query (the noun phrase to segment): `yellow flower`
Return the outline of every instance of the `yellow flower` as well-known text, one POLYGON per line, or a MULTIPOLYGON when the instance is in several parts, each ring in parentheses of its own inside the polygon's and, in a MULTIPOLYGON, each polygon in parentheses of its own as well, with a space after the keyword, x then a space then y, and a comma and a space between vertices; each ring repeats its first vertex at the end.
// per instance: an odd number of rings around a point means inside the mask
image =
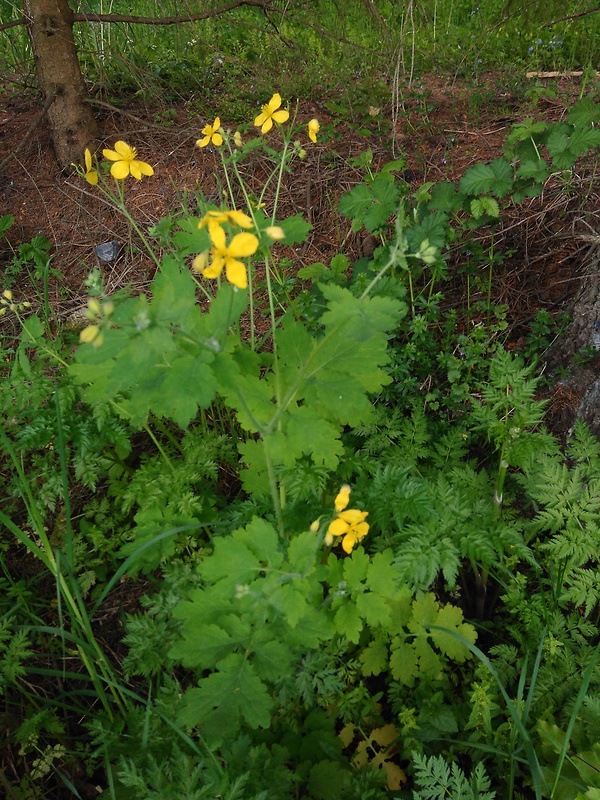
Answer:
POLYGON ((123 141, 117 141, 114 146, 115 150, 105 149, 102 151, 105 158, 114 162, 110 170, 111 176, 118 180, 124 179, 130 174, 139 181, 143 175, 152 176, 154 172, 153 168, 145 162, 136 159, 137 151, 123 141))
POLYGON ((254 125, 261 128, 261 133, 265 135, 272 127, 274 122, 280 124, 288 120, 290 113, 286 110, 278 110, 281 105, 281 96, 276 92, 267 104, 263 105, 261 112, 255 119, 254 125))
POLYGON ((84 177, 87 183, 93 186, 98 184, 98 174, 96 170, 92 169, 92 155, 88 147, 84 150, 85 168, 84 177))
POLYGON ((317 134, 320 129, 320 125, 317 119, 311 119, 308 123, 308 135, 312 142, 315 143, 317 142, 317 134))
POLYGON ((351 553, 354 546, 366 536, 369 530, 369 524, 364 521, 368 515, 368 512, 352 509, 345 510, 348 504, 351 491, 349 485, 343 485, 335 499, 335 509, 338 516, 329 524, 325 539, 325 545, 333 545, 335 537, 342 537, 342 547, 347 554, 351 553))
POLYGON ((238 259, 255 254, 259 243, 255 235, 244 232, 235 235, 227 246, 225 231, 217 221, 211 221, 208 226, 210 238, 213 245, 210 254, 212 261, 208 263, 209 256, 206 252, 199 255, 195 258, 192 266, 195 271, 199 272, 206 278, 218 278, 225 267, 227 280, 239 289, 245 289, 247 285, 247 273, 245 265, 238 259))
POLYGON ((201 148, 206 146, 212 142, 215 146, 219 146, 223 144, 223 138, 219 131, 220 125, 221 125, 219 116, 214 121, 213 125, 206 125, 202 130, 202 134, 204 134, 204 138, 197 140, 196 145, 201 148))
POLYGON ((235 210, 209 210, 200 221, 198 224, 199 229, 212 223, 216 223, 220 225, 226 222, 245 228, 249 228, 253 227, 253 221, 248 215, 241 211, 235 210))

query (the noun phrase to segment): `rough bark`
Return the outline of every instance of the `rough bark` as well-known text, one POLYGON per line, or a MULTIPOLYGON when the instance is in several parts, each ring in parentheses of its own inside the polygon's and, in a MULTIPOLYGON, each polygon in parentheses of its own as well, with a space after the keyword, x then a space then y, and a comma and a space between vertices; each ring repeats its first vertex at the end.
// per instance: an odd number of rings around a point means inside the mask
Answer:
POLYGON ((25 7, 36 66, 38 85, 45 103, 55 97, 47 112, 53 145, 57 159, 62 167, 67 168, 73 163, 82 163, 83 152, 86 147, 93 149, 93 142, 97 133, 97 127, 90 107, 84 102, 87 92, 81 72, 73 36, 73 14, 67 0, 27 0, 25 7))
POLYGON ((579 405, 574 411, 570 424, 578 417, 582 418, 588 425, 594 434, 600 437, 600 378, 598 377, 600 364, 600 235, 585 236, 591 247, 583 261, 582 270, 584 275, 573 303, 571 324, 555 350, 554 360, 560 363, 572 363, 571 358, 586 348, 591 352, 596 351, 597 355, 584 367, 573 368, 571 378, 566 382, 579 398, 579 405))

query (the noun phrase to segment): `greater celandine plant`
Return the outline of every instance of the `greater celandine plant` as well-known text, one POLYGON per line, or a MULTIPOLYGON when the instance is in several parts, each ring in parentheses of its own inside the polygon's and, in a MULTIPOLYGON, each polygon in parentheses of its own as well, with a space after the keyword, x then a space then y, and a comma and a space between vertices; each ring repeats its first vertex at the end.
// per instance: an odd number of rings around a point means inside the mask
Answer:
MULTIPOLYGON (((165 237, 170 251, 159 258, 160 268, 149 298, 142 295, 119 304, 93 297, 87 311, 92 324, 83 329, 73 372, 86 385, 88 399, 108 401, 135 424, 144 427, 150 414, 171 419, 184 428, 218 398, 233 412, 245 437, 239 444, 244 489, 256 498, 270 496, 280 533, 287 538, 283 512, 287 499, 281 472, 304 458, 333 472, 339 465, 343 450, 340 438, 345 426, 364 423, 373 412, 368 395, 379 391, 390 379, 382 368, 387 361, 387 335, 397 326, 405 306, 394 298, 374 296, 377 275, 358 298, 349 289, 331 285, 321 287, 328 307, 320 319, 321 331, 315 334, 289 310, 277 317, 272 282, 275 266, 270 250, 279 242, 289 245, 303 241, 310 227, 299 215, 278 221, 277 212, 283 173, 293 159, 305 155, 295 124, 276 92, 253 121, 263 137, 276 129, 283 139, 280 153, 260 137, 244 144, 238 131, 224 129, 219 116, 203 128, 197 147, 216 147, 222 159, 228 201, 241 197, 246 208, 205 206, 203 216, 180 219, 179 231, 165 237), (249 194, 238 165, 247 154, 262 146, 274 164, 257 199, 249 194), (270 337, 258 345, 254 326, 257 259, 263 262, 271 325, 270 337), (240 317, 249 306, 250 333, 247 342, 239 333, 240 317), (198 286, 210 300, 208 310, 202 311, 195 296, 198 286), (213 292, 194 278, 193 273, 217 284, 213 292)), ((118 184, 118 207, 124 197, 122 182, 130 175, 138 179, 153 171, 127 143, 119 142, 104 154, 112 161, 111 174, 118 184)), ((99 174, 87 156, 83 175, 93 186, 99 174)), ((313 118, 306 127, 308 140, 316 142, 320 124, 313 118)), ((360 521, 337 520, 344 543, 352 540, 341 524, 358 525, 360 521)), ((392 261, 404 258, 404 239, 392 251, 392 261)), ((381 277, 390 267, 389 262, 378 272, 381 277)))

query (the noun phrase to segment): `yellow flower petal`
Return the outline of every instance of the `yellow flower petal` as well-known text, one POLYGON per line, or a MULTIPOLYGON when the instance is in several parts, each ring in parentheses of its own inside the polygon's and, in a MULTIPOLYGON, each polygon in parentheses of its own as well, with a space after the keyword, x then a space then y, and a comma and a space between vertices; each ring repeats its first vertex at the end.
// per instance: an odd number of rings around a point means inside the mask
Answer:
POLYGON ((273 122, 271 117, 268 117, 264 122, 262 125, 261 129, 261 133, 264 134, 270 131, 273 126, 273 122))
POLYGON ((124 179, 128 176, 130 171, 128 162, 121 160, 114 162, 110 170, 110 173, 115 179, 120 180, 124 179))
POLYGON ((125 142, 120 140, 116 142, 115 141, 114 150, 121 156, 119 157, 125 160, 134 160, 137 153, 136 149, 130 146, 125 142))
POLYGON ((351 489, 349 485, 346 484, 342 485, 338 494, 335 499, 334 503, 337 514, 347 507, 349 500, 351 489))
POLYGON ((223 259, 215 259, 210 265, 203 269, 201 274, 206 278, 210 279, 219 277, 223 269, 224 263, 223 259))
POLYGON ((342 543, 342 548, 347 554, 351 554, 353 548, 357 541, 356 537, 349 533, 343 538, 342 543))
POLYGON ((357 509, 350 509, 338 512, 338 517, 343 520, 351 526, 355 526, 362 522, 368 515, 368 512, 361 511, 357 509))
POLYGON ((148 164, 142 161, 136 160, 132 160, 129 166, 129 169, 132 176, 138 180, 140 180, 143 175, 152 176, 154 172, 153 168, 148 164))
POLYGON ((220 224, 227 221, 227 213, 215 210, 208 210, 199 222, 198 225, 198 230, 205 226, 214 221, 220 224))
POLYGON ((232 241, 227 249, 228 255, 236 258, 245 257, 252 255, 256 252, 259 243, 257 237, 253 234, 242 232, 233 237, 232 241))
POLYGON ((85 168, 86 172, 90 172, 92 169, 92 156, 90 151, 89 148, 85 148, 84 154, 85 164, 85 168))
POLYGON ((272 112, 280 107, 282 102, 281 97, 279 93, 275 93, 272 97, 268 104, 268 110, 272 112))
POLYGON ((223 143, 223 138, 221 134, 217 132, 215 132, 212 137, 212 143, 216 146, 221 146, 223 143))
POLYGON ((90 185, 94 186, 98 184, 99 177, 96 171, 92 170, 85 173, 84 177, 86 181, 90 185))
POLYGON ((329 524, 327 533, 332 536, 341 536, 346 534, 349 529, 349 525, 343 520, 338 517, 329 524))
POLYGON ((210 135, 206 135, 203 139, 200 139, 196 141, 196 145, 200 148, 202 148, 206 146, 210 143, 210 139, 211 139, 210 135))
POLYGON ((102 152, 104 157, 112 161, 117 161, 122 160, 122 156, 118 153, 113 150, 109 149, 103 149, 102 152))
POLYGON ((210 238, 215 248, 223 254, 226 250, 226 237, 225 232, 221 225, 213 221, 209 221, 208 226, 210 238))
POLYGON ((280 110, 272 113, 272 119, 276 122, 280 124, 288 120, 289 116, 289 112, 286 110, 280 110))
POLYGON ((260 111, 262 112, 258 115, 257 115, 254 121, 254 126, 259 127, 267 120, 269 115, 267 113, 260 111))
POLYGON ((226 276, 228 281, 233 285, 240 289, 244 289, 248 286, 247 279, 247 273, 245 265, 240 261, 230 258, 226 258, 226 276))
POLYGON ((237 210, 232 210, 226 213, 227 220, 232 223, 244 228, 249 228, 253 227, 253 222, 250 216, 241 211, 237 210))

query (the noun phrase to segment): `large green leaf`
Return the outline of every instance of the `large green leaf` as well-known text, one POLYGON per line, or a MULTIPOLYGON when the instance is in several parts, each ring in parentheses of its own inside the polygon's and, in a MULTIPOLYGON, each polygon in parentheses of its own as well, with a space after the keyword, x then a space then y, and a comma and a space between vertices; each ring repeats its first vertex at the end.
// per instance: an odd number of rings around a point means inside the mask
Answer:
POLYGON ((251 729, 266 728, 270 725, 273 701, 267 688, 258 676, 254 667, 244 654, 231 654, 219 663, 218 670, 200 680, 199 686, 188 690, 184 696, 182 709, 178 717, 179 723, 187 727, 202 726, 203 738, 211 744, 217 744, 238 734, 243 720, 251 729))

